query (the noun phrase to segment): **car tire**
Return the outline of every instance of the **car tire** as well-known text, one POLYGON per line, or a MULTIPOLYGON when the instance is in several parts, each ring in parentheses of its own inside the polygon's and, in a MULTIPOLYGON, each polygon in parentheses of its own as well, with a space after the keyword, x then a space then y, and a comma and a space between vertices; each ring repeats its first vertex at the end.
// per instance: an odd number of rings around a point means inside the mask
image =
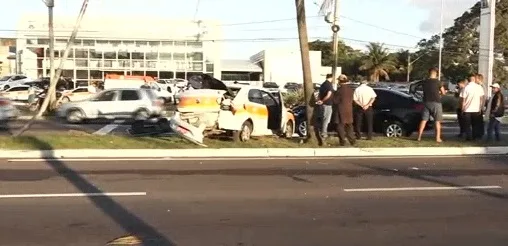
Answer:
POLYGON ((399 121, 390 121, 384 126, 383 131, 385 136, 391 138, 399 138, 404 136, 407 134, 403 124, 399 121))
POLYGON ((9 85, 5 85, 3 89, 4 91, 9 89, 11 87, 9 85))
POLYGON ((66 116, 66 121, 69 123, 75 124, 80 123, 82 122, 84 117, 82 111, 78 109, 71 109, 67 111, 66 116))
POLYGON ((242 142, 246 142, 249 140, 250 140, 253 128, 253 126, 251 122, 249 121, 245 121, 242 125, 239 131, 234 131, 233 134, 233 140, 236 141, 242 142))
POLYGON ((285 130, 284 134, 285 138, 291 139, 293 136, 294 130, 293 121, 288 121, 286 124, 285 130))
POLYGON ((134 120, 139 121, 137 120, 142 120, 142 121, 146 120, 150 118, 150 114, 148 110, 144 109, 141 109, 137 111, 134 114, 134 120))
POLYGON ((301 137, 305 137, 307 134, 307 124, 305 120, 303 121, 301 121, 298 125, 298 127, 296 131, 299 136, 301 137))

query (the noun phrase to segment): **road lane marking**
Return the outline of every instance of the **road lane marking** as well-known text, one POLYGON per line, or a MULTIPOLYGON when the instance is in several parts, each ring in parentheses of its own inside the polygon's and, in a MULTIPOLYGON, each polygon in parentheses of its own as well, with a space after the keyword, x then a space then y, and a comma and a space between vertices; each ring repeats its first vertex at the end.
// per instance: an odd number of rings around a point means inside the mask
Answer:
POLYGON ((344 189, 345 192, 380 192, 401 191, 427 191, 450 190, 470 190, 493 189, 500 189, 503 187, 499 186, 444 186, 440 187, 410 187, 388 188, 368 188, 348 189, 344 189))
POLYGON ((0 195, 0 199, 17 198, 53 198, 74 197, 103 197, 107 196, 107 197, 130 196, 145 196, 148 194, 145 192, 107 192, 103 193, 66 193, 44 194, 18 194, 0 195))
POLYGON ((115 129, 121 124, 125 122, 124 120, 116 120, 111 124, 109 124, 105 126, 93 133, 95 135, 106 135, 115 129))
MULTIPOLYGON (((430 156, 378 156, 380 157, 372 156, 361 156, 339 157, 315 157, 311 156, 305 157, 257 157, 252 157, 171 157, 149 158, 64 158, 29 158, 7 159, 7 162, 44 162, 52 160, 75 162, 90 162, 99 161, 103 162, 112 161, 184 161, 220 161, 257 160, 310 160, 343 160, 354 159, 352 160, 361 159, 428 159, 430 156)), ((450 158, 481 158, 485 156, 479 155, 473 156, 452 155, 448 156, 436 156, 435 159, 450 158)), ((497 155, 503 157, 505 155, 497 155)))

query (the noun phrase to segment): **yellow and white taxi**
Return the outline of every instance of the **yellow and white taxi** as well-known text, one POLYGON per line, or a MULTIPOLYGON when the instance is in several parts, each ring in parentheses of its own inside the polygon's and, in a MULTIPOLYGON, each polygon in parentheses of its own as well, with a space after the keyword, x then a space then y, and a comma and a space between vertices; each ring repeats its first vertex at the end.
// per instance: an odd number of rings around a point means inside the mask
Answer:
POLYGON ((203 144, 204 132, 220 131, 231 134, 234 140, 241 141, 247 141, 253 136, 263 136, 276 134, 288 137, 293 137, 295 120, 293 114, 289 112, 284 105, 281 92, 271 92, 261 87, 253 86, 239 86, 235 88, 228 88, 223 82, 205 74, 190 77, 189 83, 196 89, 182 92, 175 114, 170 121, 170 126, 176 133, 189 140, 198 144, 203 144))
POLYGON ((78 87, 76 88, 71 90, 67 90, 62 92, 62 98, 61 102, 63 103, 70 102, 85 100, 95 95, 95 93, 89 91, 87 87, 78 87))
POLYGON ((17 85, 19 86, 14 86, 4 91, 0 91, 0 97, 7 98, 13 101, 28 101, 29 94, 29 90, 30 86, 26 85, 17 85))

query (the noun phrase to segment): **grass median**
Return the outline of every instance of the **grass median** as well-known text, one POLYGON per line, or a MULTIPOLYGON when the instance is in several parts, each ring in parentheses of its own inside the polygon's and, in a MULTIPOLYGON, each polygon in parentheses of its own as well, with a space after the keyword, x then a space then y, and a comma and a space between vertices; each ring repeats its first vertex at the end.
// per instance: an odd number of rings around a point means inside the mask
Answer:
MULTIPOLYGON (((61 149, 168 149, 203 148, 178 137, 134 137, 107 135, 108 136, 100 136, 84 134, 65 134, 49 135, 25 136, 18 137, 0 136, 0 149, 17 149, 38 150, 61 149)), ((409 147, 458 147, 499 146, 508 146, 508 141, 486 143, 485 141, 467 142, 456 139, 450 139, 440 144, 436 143, 430 138, 424 140, 419 142, 414 139, 406 139, 404 138, 394 139, 383 137, 377 137, 370 141, 364 140, 359 140, 355 147, 366 148, 409 147)), ((287 139, 272 137, 265 137, 261 138, 253 139, 245 143, 238 143, 230 140, 210 139, 205 139, 205 144, 210 148, 322 148, 339 147, 337 137, 330 137, 324 146, 320 146, 302 143, 301 139, 287 139)), ((350 147, 348 144, 345 148, 350 147)))

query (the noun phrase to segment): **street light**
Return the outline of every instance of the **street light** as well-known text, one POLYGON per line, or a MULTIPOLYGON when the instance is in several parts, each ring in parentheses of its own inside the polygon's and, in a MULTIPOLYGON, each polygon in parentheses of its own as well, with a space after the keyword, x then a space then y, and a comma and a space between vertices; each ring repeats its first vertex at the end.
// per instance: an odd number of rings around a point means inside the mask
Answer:
POLYGON ((333 17, 333 20, 329 11, 325 17, 325 21, 333 25, 331 27, 333 34, 333 48, 333 56, 332 77, 335 83, 335 78, 337 77, 336 72, 337 74, 338 56, 338 33, 340 29, 339 24, 339 8, 340 10, 339 0, 324 0, 321 7, 321 11, 322 13, 325 9, 329 9, 332 5, 332 1, 334 2, 333 4, 334 8, 333 17))

